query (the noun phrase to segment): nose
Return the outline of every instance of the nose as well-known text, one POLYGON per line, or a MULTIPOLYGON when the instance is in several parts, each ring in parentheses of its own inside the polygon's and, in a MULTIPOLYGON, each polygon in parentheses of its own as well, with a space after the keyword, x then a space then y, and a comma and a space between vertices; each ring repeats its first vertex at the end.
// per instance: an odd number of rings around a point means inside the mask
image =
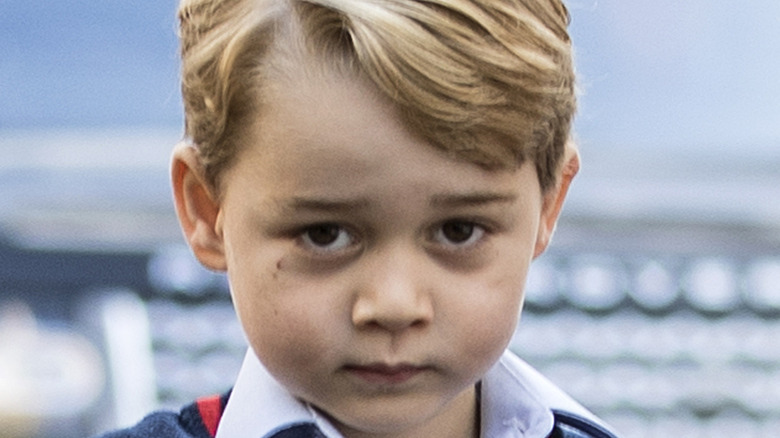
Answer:
POLYGON ((352 322, 356 328, 379 328, 391 332, 399 332, 409 328, 427 326, 433 319, 433 302, 430 291, 427 287, 425 267, 406 252, 400 251, 388 251, 384 254, 378 255, 371 260, 361 276, 363 280, 358 283, 352 310, 352 322))

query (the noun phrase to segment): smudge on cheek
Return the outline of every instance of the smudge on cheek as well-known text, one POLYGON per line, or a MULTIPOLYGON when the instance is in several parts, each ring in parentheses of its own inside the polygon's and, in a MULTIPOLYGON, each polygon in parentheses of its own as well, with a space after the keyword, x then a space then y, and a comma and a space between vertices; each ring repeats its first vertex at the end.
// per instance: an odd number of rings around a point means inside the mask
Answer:
POLYGON ((307 263, 300 260, 293 255, 281 255, 271 267, 273 276, 273 279, 285 279, 285 280, 310 270, 309 266, 307 263))
POLYGON ((277 262, 276 261, 275 268, 272 273, 272 277, 275 281, 279 279, 280 272, 284 269, 286 264, 284 258, 280 258, 277 262))

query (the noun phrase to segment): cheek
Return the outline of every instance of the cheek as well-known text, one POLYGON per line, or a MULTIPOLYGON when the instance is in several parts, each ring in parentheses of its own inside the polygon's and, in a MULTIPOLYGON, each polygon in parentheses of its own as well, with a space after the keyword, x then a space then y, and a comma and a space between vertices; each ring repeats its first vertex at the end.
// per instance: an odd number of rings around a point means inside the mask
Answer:
POLYGON ((242 314, 242 324, 250 344, 260 360, 277 379, 288 384, 302 375, 312 374, 311 367, 323 359, 322 355, 327 354, 324 342, 315 329, 319 324, 303 309, 298 308, 290 303, 275 300, 259 299, 252 302, 242 314))
POLYGON ((470 297, 460 304, 455 322, 460 328, 457 337, 460 349, 465 358, 482 367, 489 366, 503 353, 514 334, 523 300, 523 291, 527 268, 520 262, 504 268, 495 270, 493 275, 488 276, 480 281, 464 282, 463 296, 470 297))
MULTIPOLYGON (((468 334, 463 338, 469 341, 471 350, 477 355, 493 355, 505 349, 514 333, 518 319, 521 302, 519 298, 520 290, 510 294, 505 294, 500 298, 493 297, 483 298, 469 307, 470 314, 464 315, 463 320, 468 321, 468 334)), ((484 290, 485 294, 494 294, 497 289, 484 290)))
POLYGON ((322 282, 311 282, 294 278, 286 273, 282 264, 274 260, 263 275, 243 277, 231 280, 235 305, 250 344, 260 359, 272 374, 280 380, 287 382, 297 376, 314 373, 318 364, 329 363, 329 355, 341 337, 340 320, 335 303, 337 298, 328 293, 328 286, 322 282))

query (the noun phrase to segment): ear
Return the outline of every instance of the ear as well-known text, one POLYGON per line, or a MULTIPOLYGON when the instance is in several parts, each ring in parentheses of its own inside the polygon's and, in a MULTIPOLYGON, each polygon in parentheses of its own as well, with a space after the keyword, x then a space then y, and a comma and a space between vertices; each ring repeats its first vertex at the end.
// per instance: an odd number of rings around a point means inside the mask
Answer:
POLYGON ((205 267, 217 271, 226 271, 226 262, 220 216, 220 207, 209 184, 205 180, 197 149, 183 142, 176 146, 173 152, 171 174, 177 216, 187 241, 196 257, 205 267))
POLYGON ((534 252, 534 259, 542 254, 550 243, 553 234, 571 182, 578 172, 580 168, 580 160, 579 153, 572 140, 567 143, 560 175, 557 183, 555 187, 549 190, 544 194, 541 218, 534 252))

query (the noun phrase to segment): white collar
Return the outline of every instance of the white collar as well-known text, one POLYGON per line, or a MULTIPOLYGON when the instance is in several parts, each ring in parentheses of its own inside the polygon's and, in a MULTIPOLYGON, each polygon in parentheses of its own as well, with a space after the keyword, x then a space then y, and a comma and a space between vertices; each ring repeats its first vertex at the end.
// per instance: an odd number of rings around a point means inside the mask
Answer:
POLYGON ((262 438, 294 424, 315 422, 328 438, 343 438, 330 423, 307 404, 295 398, 280 384, 272 377, 257 358, 250 347, 246 354, 234 386, 218 426, 216 438, 262 438), (251 436, 247 431, 253 431, 251 436))
MULTIPOLYGON (((556 389, 530 367, 513 354, 507 351, 483 378, 481 392, 482 438, 545 438, 552 429, 554 421, 550 403, 550 390, 555 393, 556 389)), ((261 438, 290 425, 306 422, 314 422, 328 438, 344 438, 329 422, 308 405, 295 398, 269 374, 250 348, 247 352, 236 382, 218 427, 216 438, 261 438), (248 436, 247 431, 255 431, 248 436)), ((558 389, 553 398, 567 397, 558 389)))
POLYGON ((528 375, 527 370, 531 368, 511 352, 506 351, 499 360, 488 372, 483 379, 481 385, 481 438, 544 438, 548 436, 554 425, 554 418, 550 407, 544 402, 533 381, 536 376, 528 375))

